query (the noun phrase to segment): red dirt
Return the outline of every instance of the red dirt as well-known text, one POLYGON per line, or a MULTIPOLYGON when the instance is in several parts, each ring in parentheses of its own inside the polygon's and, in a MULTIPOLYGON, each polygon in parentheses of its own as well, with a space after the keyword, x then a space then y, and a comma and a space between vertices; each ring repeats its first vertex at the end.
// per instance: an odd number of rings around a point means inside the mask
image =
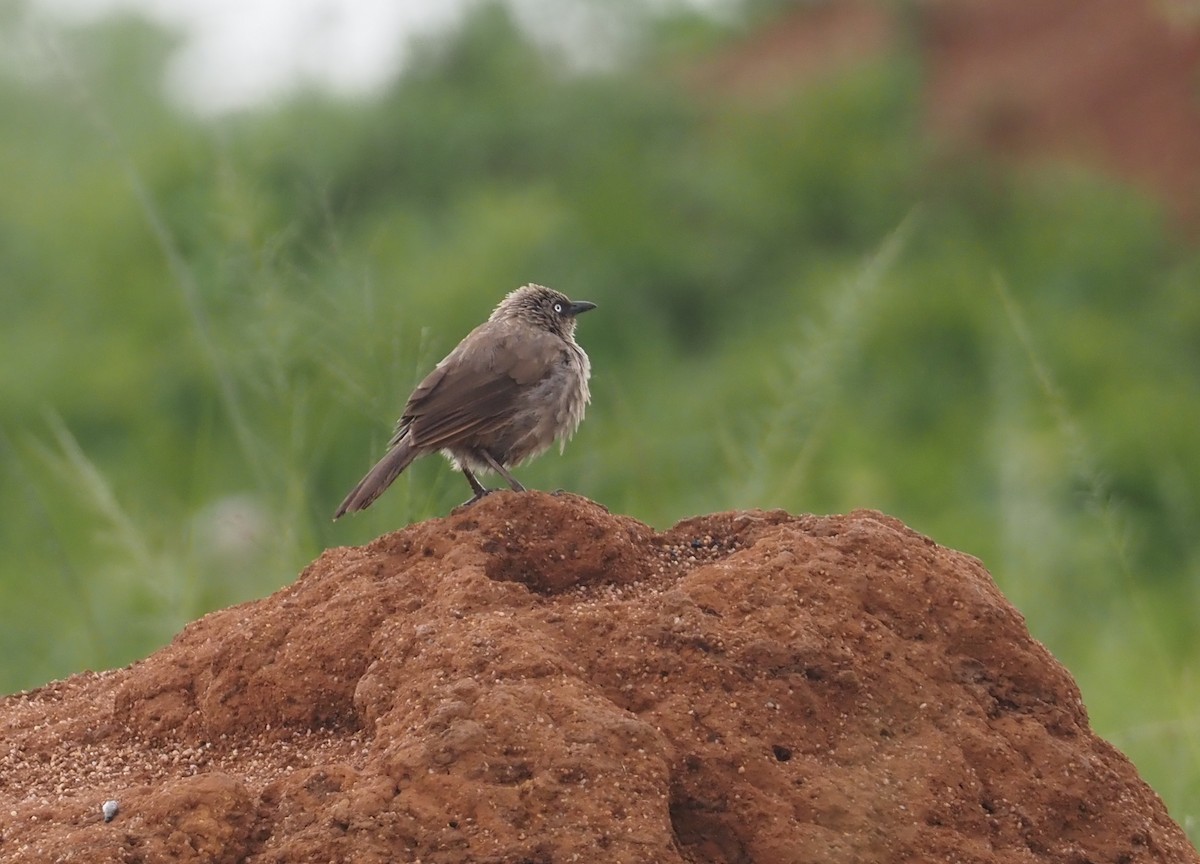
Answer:
POLYGON ((921 0, 911 7, 872 0, 831 0, 797 5, 748 38, 702 65, 691 75, 698 86, 732 94, 740 100, 770 108, 776 96, 874 59, 913 34, 925 71, 922 97, 927 133, 935 141, 962 149, 979 149, 1024 161, 1054 160, 1078 163, 1136 186, 1164 202, 1176 220, 1192 237, 1200 237, 1200 15, 1193 0, 921 0))
POLYGON ((170 646, 123 670, 84 674, 0 701, 0 858, 6 861, 117 862, 687 862, 1199 862, 1200 858, 1125 757, 1091 732, 1078 689, 1067 672, 1034 639, 977 560, 941 547, 878 512, 794 517, 778 511, 721 513, 689 520, 662 534, 578 497, 501 492, 464 511, 389 534, 364 547, 329 549, 288 587, 265 599, 211 614, 185 628, 170 646), (107 798, 121 805, 110 824, 100 816, 107 798))
POLYGON ((692 71, 691 78, 696 86, 733 94, 742 99, 768 98, 791 91, 796 81, 809 82, 836 75, 888 50, 895 41, 897 28, 892 12, 883 4, 869 0, 839 0, 816 4, 803 4, 803 8, 777 18, 747 41, 718 55, 692 71))
POLYGON ((924 51, 928 69, 926 97, 930 125, 937 134, 963 143, 981 144, 997 152, 1025 157, 1056 157, 1078 161, 1149 190, 1170 205, 1180 222, 1200 229, 1200 20, 1196 14, 1169 16, 1163 0, 933 0, 924 18, 926 35, 924 51))

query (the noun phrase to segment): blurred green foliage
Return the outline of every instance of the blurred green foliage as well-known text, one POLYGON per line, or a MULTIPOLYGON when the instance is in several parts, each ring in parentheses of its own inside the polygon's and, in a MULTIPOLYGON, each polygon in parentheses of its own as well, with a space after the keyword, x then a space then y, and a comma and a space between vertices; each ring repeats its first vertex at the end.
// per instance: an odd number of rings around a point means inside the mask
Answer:
POLYGON ((130 18, 50 35, 10 57, 0 77, 2 319, 0 642, 5 692, 84 669, 124 664, 151 651, 198 614, 277 589, 326 546, 353 543, 449 509, 467 496, 466 484, 435 459, 419 461, 371 511, 333 526, 332 508, 380 453, 408 390, 509 289, 534 280, 600 304, 579 329, 594 364, 593 407, 573 445, 519 472, 533 488, 567 488, 661 527, 690 514, 745 506, 819 512, 878 507, 946 544, 980 556, 1038 635, 1077 676, 1097 729, 1131 755, 1195 837, 1200 804, 1200 701, 1195 614, 1200 598, 1200 392, 1200 254, 1171 240, 1156 206, 1114 183, 1060 166, 1016 171, 942 154, 920 136, 918 62, 904 49, 831 81, 756 101, 686 83, 725 31, 687 15, 661 23, 635 61, 607 74, 575 74, 524 38, 501 10, 482 6, 453 37, 424 44, 410 70, 378 99, 339 103, 313 96, 251 115, 201 123, 171 108, 157 89, 171 40, 130 18))

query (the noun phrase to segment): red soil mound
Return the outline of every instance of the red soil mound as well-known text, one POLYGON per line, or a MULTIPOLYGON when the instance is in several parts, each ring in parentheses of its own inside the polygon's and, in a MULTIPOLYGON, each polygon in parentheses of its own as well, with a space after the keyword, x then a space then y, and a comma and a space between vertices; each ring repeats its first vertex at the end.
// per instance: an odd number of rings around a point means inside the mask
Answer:
POLYGON ((1027 157, 1055 157, 1079 161, 1150 190, 1169 203, 1180 221, 1195 231, 1200 227, 1200 22, 1194 5, 1187 15, 1182 2, 1174 19, 1167 12, 1172 4, 1158 0, 932 0, 926 17, 927 109, 932 126, 942 135, 956 141, 983 144, 997 152, 1027 157))
POLYGON ((915 39, 924 67, 923 97, 926 126, 934 140, 952 145, 952 150, 984 150, 1024 162, 1076 162, 1146 190, 1165 203, 1192 240, 1200 236, 1200 6, 1193 0, 922 0, 915 4, 882 3, 877 0, 831 0, 794 4, 747 39, 713 58, 691 74, 698 86, 735 94, 739 100, 774 105, 773 96, 870 61, 909 38, 915 39))
POLYGON ((0 857, 7 861, 395 862, 752 862, 909 861, 1198 862, 1200 858, 1123 755, 1091 733, 1076 684, 1027 630, 977 560, 943 548, 878 513, 796 518, 780 512, 721 513, 689 520, 662 534, 577 497, 504 492, 452 516, 411 526, 365 546, 328 550, 290 586, 263 600, 217 612, 187 627, 170 646, 124 670, 82 675, 0 701, 0 857), (100 806, 118 800, 120 811, 106 824, 100 806))

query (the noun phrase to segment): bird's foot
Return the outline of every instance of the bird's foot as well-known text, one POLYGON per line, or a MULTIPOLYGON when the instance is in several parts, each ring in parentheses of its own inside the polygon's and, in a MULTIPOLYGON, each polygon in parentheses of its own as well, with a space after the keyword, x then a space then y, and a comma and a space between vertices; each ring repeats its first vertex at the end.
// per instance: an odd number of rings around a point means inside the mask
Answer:
POLYGON ((483 488, 481 487, 472 497, 455 508, 456 510, 468 507, 476 503, 485 497, 499 490, 495 489, 483 488))

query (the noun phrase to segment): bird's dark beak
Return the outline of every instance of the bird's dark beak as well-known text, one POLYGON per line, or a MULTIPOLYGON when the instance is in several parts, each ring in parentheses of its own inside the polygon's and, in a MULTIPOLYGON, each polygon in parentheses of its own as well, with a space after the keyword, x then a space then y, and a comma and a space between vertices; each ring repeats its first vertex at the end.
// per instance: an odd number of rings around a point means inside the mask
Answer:
POLYGON ((588 301, 573 301, 568 308, 568 313, 572 318, 585 312, 596 308, 596 304, 588 301))

